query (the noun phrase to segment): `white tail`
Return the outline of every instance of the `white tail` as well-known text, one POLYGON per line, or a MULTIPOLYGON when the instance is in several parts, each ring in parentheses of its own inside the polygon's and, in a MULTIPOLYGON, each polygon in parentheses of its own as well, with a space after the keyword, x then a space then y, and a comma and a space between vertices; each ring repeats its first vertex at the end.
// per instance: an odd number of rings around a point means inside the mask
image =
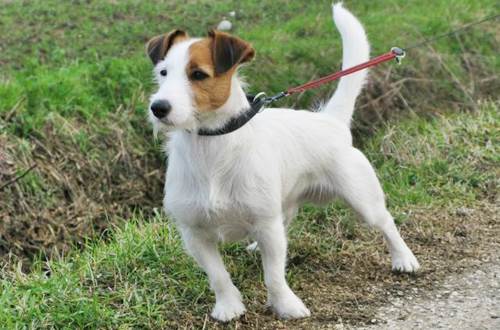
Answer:
MULTIPOLYGON (((356 17, 343 7, 341 3, 333 4, 333 18, 336 26, 340 33, 342 39, 343 55, 343 61, 342 70, 359 64, 369 60, 369 44, 363 27, 356 17)), ((349 126, 354 110, 355 102, 357 97, 360 93, 367 75, 367 69, 365 69, 341 78, 334 94, 322 111, 332 115, 344 122, 349 126)))

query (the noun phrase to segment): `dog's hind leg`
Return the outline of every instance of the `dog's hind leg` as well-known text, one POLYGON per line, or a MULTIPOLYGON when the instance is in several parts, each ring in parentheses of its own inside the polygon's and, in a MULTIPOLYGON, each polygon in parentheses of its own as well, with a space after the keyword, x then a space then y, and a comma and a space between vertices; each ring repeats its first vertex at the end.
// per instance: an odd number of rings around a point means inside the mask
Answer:
POLYGON ((225 322, 241 315, 245 312, 245 307, 242 302, 241 295, 238 289, 233 284, 229 274, 225 268, 223 261, 217 247, 217 240, 212 237, 207 237, 206 232, 182 227, 181 231, 185 245, 187 250, 194 258, 200 266, 206 273, 209 279, 210 285, 216 296, 216 303, 211 314, 214 319, 225 322))
POLYGON ((300 318, 309 316, 310 312, 300 299, 293 292, 289 287, 285 278, 285 272, 287 243, 285 227, 282 216, 273 219, 263 220, 258 232, 256 232, 256 237, 261 253, 264 271, 264 276, 265 282, 268 292, 268 303, 271 307, 280 317, 288 319, 295 318, 300 318))
POLYGON ((359 214, 365 222, 374 227, 381 230, 389 246, 392 259, 392 268, 397 271, 412 272, 416 271, 420 267, 417 260, 400 235, 392 217, 386 208, 384 195, 380 184, 372 167, 366 158, 359 150, 354 148, 337 156, 337 161, 334 170, 333 179, 336 193, 341 197, 359 214))

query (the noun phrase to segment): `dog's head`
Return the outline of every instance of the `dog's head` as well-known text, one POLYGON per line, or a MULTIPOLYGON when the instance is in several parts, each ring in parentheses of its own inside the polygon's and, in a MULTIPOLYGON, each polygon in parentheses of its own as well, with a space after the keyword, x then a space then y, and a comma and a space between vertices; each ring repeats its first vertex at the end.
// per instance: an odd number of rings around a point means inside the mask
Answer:
POLYGON ((205 38, 190 38, 186 32, 179 30, 174 30, 169 33, 154 37, 147 44, 147 53, 154 65, 154 73, 158 86, 158 91, 150 97, 149 117, 156 127, 172 127, 190 129, 196 129, 203 113, 214 112, 225 104, 231 93, 232 79, 240 65, 251 60, 254 56, 255 52, 251 45, 237 37, 222 32, 211 30, 205 38))

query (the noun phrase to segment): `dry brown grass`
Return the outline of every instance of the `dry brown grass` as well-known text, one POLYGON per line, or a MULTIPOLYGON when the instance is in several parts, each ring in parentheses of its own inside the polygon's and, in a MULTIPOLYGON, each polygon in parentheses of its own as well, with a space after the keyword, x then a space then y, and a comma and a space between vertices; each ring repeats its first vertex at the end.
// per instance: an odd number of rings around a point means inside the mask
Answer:
POLYGON ((125 113, 119 111, 103 124, 108 126, 97 131, 83 123, 67 121, 61 117, 54 115, 42 131, 25 139, 5 134, 0 135, 0 182, 7 184, 0 192, 0 255, 9 258, 21 258, 28 265, 31 258, 36 255, 62 254, 74 245, 79 246, 87 238, 103 234, 110 225, 119 223, 136 212, 151 213, 153 208, 161 205, 162 193, 162 181, 164 164, 160 153, 150 152, 153 139, 142 136, 133 130, 125 113), (36 166, 19 182, 14 182, 19 174, 32 167, 36 166), (85 142, 92 146, 88 148, 77 139, 79 134, 85 134, 85 142))

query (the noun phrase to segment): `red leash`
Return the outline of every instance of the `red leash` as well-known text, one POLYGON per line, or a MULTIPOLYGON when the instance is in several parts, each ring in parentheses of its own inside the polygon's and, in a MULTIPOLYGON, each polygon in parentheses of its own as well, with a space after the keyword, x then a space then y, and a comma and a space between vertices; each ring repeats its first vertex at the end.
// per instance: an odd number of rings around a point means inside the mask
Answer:
POLYGON ((304 92, 304 91, 315 88, 326 83, 336 80, 342 77, 364 69, 370 67, 374 66, 387 61, 397 58, 399 64, 400 60, 405 54, 403 50, 395 47, 390 50, 392 51, 376 57, 368 61, 355 66, 320 78, 306 83, 299 86, 287 89, 286 94, 289 95, 296 93, 304 92))
POLYGON ((303 92, 307 90, 312 89, 324 84, 338 79, 342 77, 364 69, 370 67, 371 67, 390 60, 396 59, 399 64, 401 60, 405 55, 405 53, 403 49, 397 47, 393 47, 390 52, 384 54, 376 57, 368 61, 355 66, 317 79, 298 86, 289 88, 285 91, 270 97, 265 97, 264 93, 260 93, 255 97, 254 102, 270 103, 277 100, 292 94, 303 92))

